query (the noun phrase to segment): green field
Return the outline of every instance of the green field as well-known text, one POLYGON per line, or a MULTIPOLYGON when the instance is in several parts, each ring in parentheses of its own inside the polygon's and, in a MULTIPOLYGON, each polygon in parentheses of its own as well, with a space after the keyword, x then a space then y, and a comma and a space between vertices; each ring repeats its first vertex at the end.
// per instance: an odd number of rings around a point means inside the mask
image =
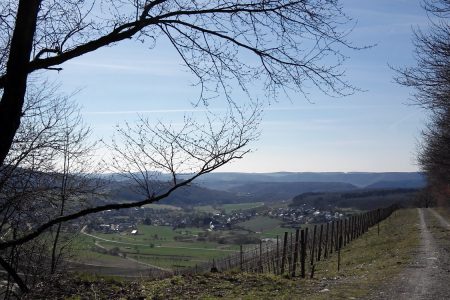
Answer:
MULTIPOLYGON (((147 264, 166 269, 189 267, 195 266, 196 264, 207 263, 211 261, 231 254, 239 249, 239 245, 225 244, 221 244, 217 242, 207 241, 198 241, 197 238, 199 234, 205 235, 205 230, 197 228, 186 228, 173 230, 170 226, 160 226, 138 225, 138 235, 119 233, 113 233, 109 234, 96 232, 81 234, 75 239, 73 245, 76 260, 81 262, 111 265, 122 265, 124 261, 136 260, 143 265, 147 264)), ((219 231, 213 234, 221 234, 219 231)))
POLYGON ((277 236, 282 237, 285 232, 294 232, 296 229, 281 227, 282 221, 270 217, 264 216, 258 216, 256 217, 244 222, 238 223, 237 226, 251 231, 257 233, 258 238, 276 238, 277 236))
POLYGON ((195 207, 195 211, 196 210, 200 212, 211 213, 215 214, 216 213, 220 213, 220 210, 217 208, 212 207, 214 206, 209 205, 205 205, 203 206, 199 206, 195 207))
POLYGON ((246 210, 255 208, 263 206, 265 204, 262 202, 253 202, 251 203, 245 203, 229 204, 225 204, 221 206, 225 211, 227 213, 240 210, 246 210))
POLYGON ((196 210, 201 212, 212 213, 219 213, 223 211, 228 214, 235 211, 246 210, 264 206, 264 202, 253 202, 249 203, 241 203, 227 204, 219 205, 214 207, 210 205, 199 206, 195 207, 196 210))
POLYGON ((182 208, 177 206, 162 204, 150 203, 152 204, 148 204, 144 205, 145 208, 149 208, 157 210, 182 210, 182 208))
MULTIPOLYGON (((248 221, 240 223, 235 229, 210 231, 200 228, 182 228, 174 229, 170 226, 138 225, 138 234, 133 235, 128 232, 118 233, 84 232, 79 234, 73 242, 75 260, 84 263, 95 265, 124 267, 130 264, 139 264, 142 268, 154 266, 159 268, 168 269, 192 267, 198 264, 209 263, 214 259, 218 259, 236 252, 241 244, 246 245, 258 244, 260 238, 275 238, 284 234, 287 229, 281 227, 281 221, 266 216, 258 216, 248 221)), ((265 204, 257 202, 255 203, 227 204, 218 207, 208 206, 197 207, 196 209, 204 212, 223 211, 229 212, 256 208, 265 204)), ((160 209, 178 209, 177 207, 165 205, 153 206, 151 208, 160 209)))
POLYGON ((280 226, 282 222, 279 220, 272 218, 264 216, 258 216, 256 217, 244 222, 238 223, 238 227, 239 226, 254 232, 259 233, 267 232, 276 228, 280 226))

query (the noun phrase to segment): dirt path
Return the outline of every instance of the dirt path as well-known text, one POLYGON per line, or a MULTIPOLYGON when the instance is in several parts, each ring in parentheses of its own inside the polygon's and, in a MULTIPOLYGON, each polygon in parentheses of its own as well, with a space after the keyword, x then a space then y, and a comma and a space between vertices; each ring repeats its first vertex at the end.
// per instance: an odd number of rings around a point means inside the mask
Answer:
POLYGON ((419 224, 421 239, 421 244, 411 264, 401 273, 399 277, 384 286, 377 294, 369 298, 372 299, 394 299, 398 300, 403 299, 413 300, 418 299, 430 300, 439 299, 450 299, 450 264, 448 244, 441 243, 443 242, 435 238, 434 233, 431 228, 432 217, 438 219, 441 228, 438 228, 441 232, 449 229, 448 222, 434 210, 418 209, 420 224, 419 224))

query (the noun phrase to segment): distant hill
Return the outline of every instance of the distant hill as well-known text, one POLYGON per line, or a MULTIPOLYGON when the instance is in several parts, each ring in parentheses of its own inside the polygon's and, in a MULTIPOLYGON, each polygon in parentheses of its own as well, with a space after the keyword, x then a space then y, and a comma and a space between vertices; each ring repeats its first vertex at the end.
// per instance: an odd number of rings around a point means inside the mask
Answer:
MULTIPOLYGON (((234 186, 227 191, 210 189, 194 184, 178 189, 167 198, 163 200, 163 203, 183 206, 190 205, 207 205, 229 203, 260 202, 269 202, 285 200, 289 200, 300 193, 311 192, 326 192, 347 191, 357 189, 353 185, 344 183, 314 182, 253 182, 234 186)), ((114 202, 121 201, 134 201, 141 200, 145 197, 138 192, 132 183, 128 181, 113 182, 110 187, 111 190, 109 200, 114 202)), ((161 182, 154 183, 161 192, 169 186, 161 182)))
POLYGON ((422 188, 425 184, 425 178, 423 174, 419 172, 384 172, 380 173, 362 172, 321 172, 317 173, 313 172, 298 172, 254 173, 222 173, 219 172, 206 174, 197 180, 196 183, 202 186, 217 189, 226 190, 233 189, 243 183, 266 182, 338 182, 351 184, 360 188, 369 187, 380 183, 380 188, 392 183, 392 187, 407 188, 422 188))
MULTIPOLYGON (((179 205, 199 205, 249 202, 271 202, 291 199, 296 196, 305 193, 323 193, 353 191, 360 189, 411 189, 422 188, 425 184, 424 176, 420 173, 408 172, 365 173, 361 172, 347 173, 336 172, 316 173, 299 173, 280 172, 276 173, 210 173, 201 177, 188 187, 184 187, 176 191, 168 198, 163 203, 179 205)), ((122 178, 111 183, 111 201, 133 201, 144 198, 133 187, 132 183, 116 173, 116 179, 122 178)), ((160 181, 154 183, 161 190, 167 189, 168 185, 164 181, 169 179, 168 175, 160 174, 160 181)), ((187 176, 180 175, 180 180, 187 176)))
POLYGON ((399 180, 397 181, 379 181, 370 185, 369 185, 364 188, 371 189, 387 189, 406 188, 424 188, 426 183, 425 180, 399 180))
POLYGON ((288 200, 301 193, 310 192, 326 192, 347 191, 356 189, 357 187, 351 184, 338 182, 253 182, 234 186, 227 191, 229 191, 246 198, 250 202, 256 201, 261 202, 288 200))
POLYGON ((317 209, 324 209, 332 207, 349 208, 364 210, 370 210, 391 205, 397 203, 405 206, 409 206, 413 204, 416 197, 417 189, 375 189, 371 190, 367 189, 357 189, 359 190, 333 193, 304 193, 294 197, 290 206, 293 207, 298 207, 302 206, 313 207, 317 209))
MULTIPOLYGON (((162 200, 164 204, 181 205, 207 205, 229 203, 238 203, 243 201, 244 199, 238 196, 234 193, 223 191, 212 190, 193 184, 179 188, 168 197, 162 200)), ((111 190, 109 200, 114 202, 125 201, 137 201, 142 200, 146 197, 129 181, 120 181, 111 185, 111 190)), ((167 190, 169 184, 161 182, 159 182, 154 184, 156 190, 162 191, 167 190)))

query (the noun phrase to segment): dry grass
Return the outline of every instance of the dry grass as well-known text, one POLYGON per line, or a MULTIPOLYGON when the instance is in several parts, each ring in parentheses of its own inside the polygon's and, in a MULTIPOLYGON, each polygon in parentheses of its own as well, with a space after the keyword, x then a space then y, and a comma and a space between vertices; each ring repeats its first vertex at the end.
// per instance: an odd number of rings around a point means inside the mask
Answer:
POLYGON ((380 225, 380 236, 378 236, 376 226, 367 233, 347 246, 341 253, 341 270, 337 272, 337 255, 333 255, 330 259, 317 264, 316 269, 315 279, 287 279, 272 275, 264 274, 250 274, 234 273, 201 275, 186 277, 178 277, 161 281, 143 283, 148 299, 186 299, 190 298, 203 299, 214 299, 218 298, 233 299, 349 299, 362 297, 371 293, 384 281, 397 275, 410 260, 414 249, 418 246, 419 241, 418 220, 417 210, 399 210, 380 225))

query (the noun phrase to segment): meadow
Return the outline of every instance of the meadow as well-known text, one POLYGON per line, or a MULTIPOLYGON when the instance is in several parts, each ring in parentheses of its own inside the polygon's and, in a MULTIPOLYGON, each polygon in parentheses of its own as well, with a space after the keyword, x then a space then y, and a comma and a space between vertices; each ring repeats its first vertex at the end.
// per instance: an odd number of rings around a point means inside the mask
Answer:
MULTIPOLYGON (((238 223, 233 228, 210 231, 206 228, 187 227, 174 229, 170 226, 138 225, 136 234, 131 234, 130 230, 116 233, 90 232, 83 230, 73 240, 73 260, 86 265, 104 266, 120 268, 129 267, 140 271, 147 268, 156 268, 166 270, 182 269, 208 263, 239 251, 241 244, 244 248, 253 246, 262 238, 275 238, 282 235, 286 231, 291 231, 291 229, 282 228, 279 220, 263 216, 257 216, 245 222, 238 223)), ((223 211, 242 211, 261 206, 263 203, 246 203, 244 204, 227 204, 217 208, 223 211)), ((200 207, 201 210, 206 210, 206 207, 200 207)))

